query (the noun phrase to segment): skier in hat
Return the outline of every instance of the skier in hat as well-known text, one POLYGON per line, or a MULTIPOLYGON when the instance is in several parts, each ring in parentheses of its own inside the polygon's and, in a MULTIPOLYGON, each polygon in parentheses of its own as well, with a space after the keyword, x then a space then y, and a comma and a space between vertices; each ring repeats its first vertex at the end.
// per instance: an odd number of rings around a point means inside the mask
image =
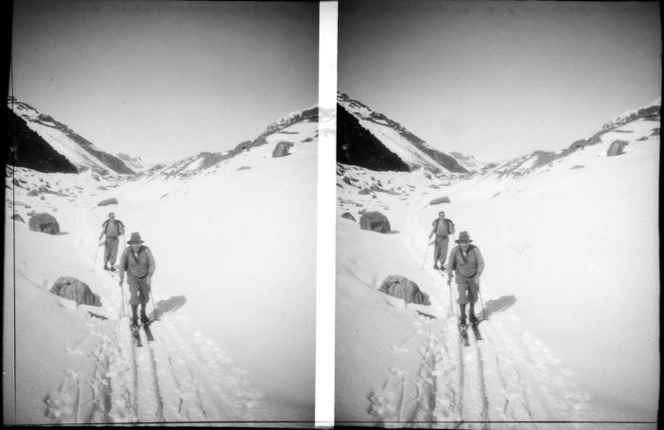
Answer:
POLYGON ((114 266, 117 258, 117 256, 119 241, 119 236, 124 235, 124 225, 120 220, 116 220, 114 212, 109 212, 109 217, 102 225, 102 231, 99 239, 100 241, 105 234, 106 238, 104 243, 105 247, 104 258, 104 270, 116 271, 114 266), (110 267, 107 266, 110 262, 110 267))
POLYGON ((450 261, 447 269, 448 285, 451 285, 454 270, 456 274, 456 280, 458 292, 458 302, 460 309, 460 325, 466 327, 466 304, 470 303, 469 312, 469 317, 471 324, 477 323, 477 319, 474 310, 474 306, 478 299, 480 278, 485 266, 482 255, 478 247, 471 244, 471 240, 467 231, 462 231, 456 241, 458 245, 454 247, 450 255, 450 261))
POLYGON ((127 242, 130 246, 125 249, 120 259, 119 270, 120 279, 119 284, 122 287, 124 279, 124 272, 127 271, 127 280, 130 291, 130 303, 132 310, 132 326, 137 326, 137 309, 139 302, 141 305, 141 312, 140 314, 141 322, 145 324, 149 322, 145 309, 150 297, 151 285, 151 278, 155 271, 156 267, 156 262, 150 249, 144 245, 138 232, 132 233, 129 241, 127 242))
POLYGON ((429 236, 428 241, 435 234, 434 265, 434 269, 446 270, 445 265, 449 243, 449 235, 454 234, 454 224, 450 219, 446 219, 444 210, 439 212, 439 217, 433 221, 432 225, 433 227, 429 236))

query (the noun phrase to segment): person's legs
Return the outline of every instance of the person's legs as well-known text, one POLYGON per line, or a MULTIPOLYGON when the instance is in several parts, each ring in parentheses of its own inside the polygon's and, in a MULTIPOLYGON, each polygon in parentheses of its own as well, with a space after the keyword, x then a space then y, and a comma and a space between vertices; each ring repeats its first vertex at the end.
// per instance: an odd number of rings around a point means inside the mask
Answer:
POLYGON ((440 258, 441 252, 441 244, 440 239, 437 235, 435 239, 434 250, 434 268, 438 268, 438 262, 440 258))
POLYGON ((118 250, 119 240, 118 238, 110 238, 112 239, 107 239, 107 248, 111 248, 109 250, 108 261, 110 264, 110 269, 113 270, 117 259, 117 254, 118 250))
POLYGON ((130 294, 130 304, 132 311, 132 325, 137 325, 137 309, 139 302, 140 304, 139 297, 139 287, 138 280, 134 279, 128 278, 128 282, 130 294))
POLYGON ((466 321, 466 305, 469 303, 467 295, 468 293, 468 288, 467 279, 463 275, 457 274, 456 279, 457 286, 458 292, 458 296, 457 303, 459 304, 460 312, 460 323, 465 325, 466 321))
POLYGON ((141 321, 144 323, 148 322, 149 320, 146 314, 146 306, 150 299, 150 288, 147 283, 145 279, 140 279, 139 282, 140 289, 140 293, 141 315, 141 321))
POLYGON ((441 238, 440 251, 439 259, 436 261, 439 261, 439 266, 441 270, 444 270, 448 252, 449 241, 449 237, 443 237, 445 238, 441 238))

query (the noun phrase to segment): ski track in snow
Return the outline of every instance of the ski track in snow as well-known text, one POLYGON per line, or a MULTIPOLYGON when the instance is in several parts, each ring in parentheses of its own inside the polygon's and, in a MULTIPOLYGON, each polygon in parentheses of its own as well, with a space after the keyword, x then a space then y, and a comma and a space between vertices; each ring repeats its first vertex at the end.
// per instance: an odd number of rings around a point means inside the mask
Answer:
MULTIPOLYGON (((564 370, 542 342, 523 330, 517 317, 507 314, 490 315, 485 321, 478 304, 480 322, 476 328, 480 337, 469 326, 468 331, 470 346, 465 346, 457 325, 456 286, 452 286, 452 298, 446 285, 446 276, 436 274, 440 279, 440 294, 431 296, 432 308, 438 320, 419 316, 413 321, 417 328, 415 335, 423 335, 425 340, 419 351, 420 365, 416 376, 393 367, 384 384, 369 395, 369 414, 387 426, 403 426, 408 423, 413 427, 427 427, 445 423, 453 428, 502 428, 510 423, 519 422, 520 428, 537 428, 542 421, 594 420, 589 411, 589 396, 582 394, 570 380, 571 374, 564 370)), ((414 262, 421 262, 425 253, 420 249, 427 233, 417 223, 418 209, 412 208, 408 216, 408 231, 405 241, 414 262)), ((548 423, 547 428, 570 425, 548 423)), ((398 345, 394 349, 403 350, 398 345)))
MULTIPOLYGON (((91 318, 87 324, 89 329, 87 337, 68 349, 69 353, 80 354, 79 345, 93 341, 94 368, 90 373, 68 370, 58 389, 44 397, 46 415, 55 424, 90 423, 166 423, 244 421, 270 420, 275 418, 260 403, 261 394, 247 385, 243 378, 243 371, 232 366, 230 361, 215 344, 195 330, 188 318, 173 313, 161 315, 150 326, 155 341, 149 341, 143 327, 140 328, 142 347, 136 345, 129 327, 129 309, 122 306, 123 300, 128 299, 128 292, 123 295, 116 276, 109 273, 107 284, 111 303, 106 306, 110 315, 117 314, 117 318, 101 319, 91 318)), ((91 245, 80 240, 81 255, 92 263, 96 255, 91 245)), ((91 231, 79 211, 76 222, 81 231, 91 231)), ((95 270, 102 270, 98 254, 95 270)))

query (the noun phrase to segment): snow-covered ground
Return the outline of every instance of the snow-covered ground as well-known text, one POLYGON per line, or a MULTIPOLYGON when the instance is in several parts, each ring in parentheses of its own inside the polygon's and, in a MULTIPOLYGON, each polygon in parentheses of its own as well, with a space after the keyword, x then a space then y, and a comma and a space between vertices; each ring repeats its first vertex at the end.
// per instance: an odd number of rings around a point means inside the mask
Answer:
POLYGON ((374 172, 342 165, 338 171, 336 362, 336 421, 401 425, 420 421, 420 425, 511 428, 517 425, 529 427, 543 421, 587 421, 583 426, 606 428, 596 422, 641 421, 656 427, 659 387, 659 284, 658 189, 660 144, 658 136, 635 142, 638 132, 649 133, 652 128, 631 123, 634 134, 615 133, 632 141, 622 156, 606 157, 611 136, 603 135, 603 143, 585 148, 527 175, 510 177, 487 175, 445 186, 440 180, 415 173, 374 172), (441 208, 456 223, 457 233, 466 229, 485 257, 486 267, 481 283, 483 300, 490 320, 479 323, 479 341, 469 329, 470 347, 461 346, 452 304, 456 291, 432 266, 432 248, 426 248, 432 222, 441 208), (433 301, 431 306, 409 304, 376 291, 388 275, 402 275, 414 281, 433 301), (392 235, 361 230, 358 223, 339 217, 348 210, 358 221, 362 210, 383 212, 391 222, 392 235), (431 199, 450 196, 450 204, 429 205, 431 199), (360 195, 359 191, 373 184, 382 190, 360 195))
POLYGON ((268 136, 268 145, 256 147, 186 180, 153 176, 134 181, 121 178, 105 180, 89 172, 78 175, 44 174, 20 168, 6 179, 10 186, 14 178, 23 182, 7 192, 5 227, 5 311, 3 369, 3 412, 6 423, 29 424, 131 422, 200 422, 221 424, 228 421, 313 421, 314 415, 316 203, 316 141, 303 141, 315 133, 316 123, 294 125, 289 134, 268 136), (153 279, 154 302, 159 320, 150 325, 156 341, 148 342, 143 333, 143 348, 133 348, 122 301, 128 298, 127 285, 122 291, 115 277, 102 270, 103 248, 97 248, 101 225, 111 210, 126 224, 126 241, 132 232, 139 232, 156 257, 157 269, 153 279), (73 276, 88 284, 101 299, 103 307, 77 306, 48 292, 58 276, 73 276), (50 213, 58 219, 62 233, 56 236, 29 231, 26 224, 9 220, 15 210, 27 223, 30 211, 50 213), (277 140, 295 141, 290 157, 271 158, 277 140), (118 205, 97 207, 99 200, 116 197, 118 205), (42 185, 42 191, 36 197, 26 194, 42 185))

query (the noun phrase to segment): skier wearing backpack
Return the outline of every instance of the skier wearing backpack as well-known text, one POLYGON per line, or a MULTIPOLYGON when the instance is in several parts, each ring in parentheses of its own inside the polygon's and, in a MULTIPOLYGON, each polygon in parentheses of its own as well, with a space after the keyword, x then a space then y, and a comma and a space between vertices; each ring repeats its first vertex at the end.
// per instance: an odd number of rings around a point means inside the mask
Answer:
POLYGON ((151 278, 155 271, 156 267, 156 262, 150 249, 144 245, 138 232, 132 233, 129 241, 127 242, 130 246, 125 249, 120 259, 119 270, 120 279, 119 284, 122 288, 125 272, 127 272, 127 281, 130 291, 130 303, 132 311, 132 319, 131 326, 137 326, 137 308, 140 303, 141 309, 140 317, 143 325, 149 322, 145 309, 150 297, 151 285, 151 278))
POLYGON ((124 235, 124 224, 119 220, 115 220, 115 214, 111 212, 108 219, 102 224, 102 231, 99 239, 100 241, 105 234, 106 238, 105 240, 104 265, 104 270, 116 271, 114 266, 117 259, 119 240, 119 236, 124 235), (106 266, 110 263, 110 267, 106 266))
POLYGON ((431 240, 431 237, 435 235, 434 264, 434 269, 445 270, 445 265, 449 243, 449 235, 454 234, 454 224, 450 219, 446 219, 444 210, 439 212, 439 217, 433 221, 432 225, 433 227, 428 239, 431 240))
POLYGON ((469 236, 468 232, 462 230, 457 241, 458 245, 454 247, 450 255, 450 261, 447 269, 448 285, 451 285, 452 277, 455 270, 458 293, 458 302, 460 309, 460 325, 466 327, 466 305, 470 303, 469 313, 469 317, 471 324, 477 323, 477 319, 474 310, 474 306, 478 299, 480 278, 485 266, 482 255, 478 247, 470 244, 472 241, 469 236))

